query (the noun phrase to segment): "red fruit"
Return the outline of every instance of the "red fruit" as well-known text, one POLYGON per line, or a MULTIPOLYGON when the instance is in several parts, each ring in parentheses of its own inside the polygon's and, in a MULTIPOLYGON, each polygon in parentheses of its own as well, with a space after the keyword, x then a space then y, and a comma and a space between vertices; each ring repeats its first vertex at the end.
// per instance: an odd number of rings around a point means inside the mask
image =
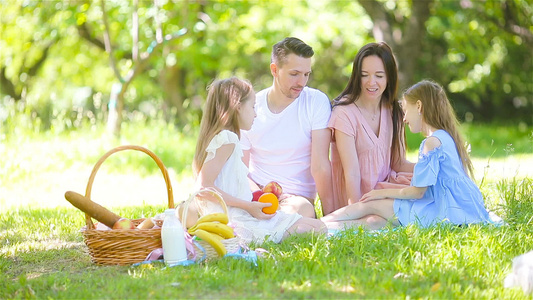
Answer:
POLYGON ((273 193, 278 198, 280 198, 283 192, 282 188, 277 182, 273 181, 271 181, 264 186, 262 190, 265 193, 273 193))
POLYGON ((259 197, 263 194, 264 194, 264 192, 260 190, 257 190, 252 193, 253 197, 252 201, 258 201, 259 197))

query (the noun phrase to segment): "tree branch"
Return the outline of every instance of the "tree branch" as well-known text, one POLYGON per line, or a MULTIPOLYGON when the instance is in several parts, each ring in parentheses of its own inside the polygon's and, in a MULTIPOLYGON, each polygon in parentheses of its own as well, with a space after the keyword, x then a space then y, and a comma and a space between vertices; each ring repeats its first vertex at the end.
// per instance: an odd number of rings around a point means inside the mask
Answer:
POLYGON ((522 38, 525 42, 529 44, 533 44, 533 33, 525 27, 520 25, 518 19, 517 21, 517 16, 518 10, 515 5, 512 1, 506 0, 508 1, 503 2, 502 5, 504 15, 504 19, 505 23, 504 28, 507 32, 518 36, 522 38))
POLYGON ((110 58, 110 63, 113 70, 116 76, 120 82, 124 82, 124 80, 119 71, 114 57, 113 49, 110 38, 110 33, 109 26, 105 9, 105 0, 100 0, 101 4, 103 16, 103 21, 105 29, 104 32, 104 37, 105 49, 108 54, 110 58))
POLYGON ((16 92, 15 87, 12 81, 7 78, 5 72, 6 74, 6 68, 7 67, 3 66, 0 70, 0 90, 1 94, 7 95, 11 97, 16 100, 16 101, 21 99, 21 94, 16 92))
POLYGON ((477 14, 487 21, 491 22, 499 28, 510 34, 518 36, 529 46, 533 46, 533 33, 527 29, 527 26, 523 26, 519 25, 517 20, 516 15, 518 9, 512 9, 514 6, 511 1, 507 1, 502 3, 503 23, 497 18, 487 14, 485 9, 478 7, 472 10, 477 14))
POLYGON ((105 43, 100 40, 92 36, 92 35, 88 27, 86 21, 82 24, 77 26, 78 32, 81 37, 86 40, 92 44, 105 51, 105 43))
MULTIPOLYGON (((87 23, 84 23, 80 25, 77 25, 78 32, 79 36, 93 45, 104 51, 106 51, 105 47, 105 43, 101 40, 95 37, 94 36, 87 23)), ((132 59, 133 55, 132 53, 128 52, 123 52, 120 56, 121 59, 132 59)))
MULTIPOLYGON (((34 77, 42 66, 46 60, 48 56, 50 48, 57 42, 59 38, 54 38, 43 48, 43 52, 41 56, 31 67, 27 68, 24 67, 27 56, 24 57, 24 61, 18 74, 26 73, 29 78, 34 77)), ((16 100, 21 100, 21 93, 17 93, 15 85, 12 81, 8 79, 5 73, 7 67, 3 66, 0 72, 0 79, 1 93, 10 96, 16 100)))
POLYGON ((43 50, 43 53, 41 57, 36 61, 34 65, 29 68, 27 72, 28 76, 31 77, 35 76, 38 71, 43 64, 45 60, 46 60, 49 53, 50 48, 58 41, 58 38, 55 38, 47 44, 43 50))
POLYGON ((132 38, 133 42, 132 49, 132 58, 134 62, 138 62, 139 46, 139 27, 138 6, 138 0, 134 0, 133 3, 132 26, 132 38))
POLYGON ((154 4, 156 8, 156 11, 154 15, 154 19, 156 26, 156 41, 159 43, 163 42, 163 34, 160 17, 159 18, 160 8, 160 4, 158 0, 154 0, 154 4))
POLYGON ((187 29, 183 28, 174 34, 165 36, 162 42, 153 41, 150 45, 147 50, 140 55, 140 59, 133 69, 129 71, 125 79, 125 82, 131 82, 135 76, 141 72, 144 68, 146 64, 159 47, 166 43, 172 42, 174 40, 184 35, 187 31, 187 29))

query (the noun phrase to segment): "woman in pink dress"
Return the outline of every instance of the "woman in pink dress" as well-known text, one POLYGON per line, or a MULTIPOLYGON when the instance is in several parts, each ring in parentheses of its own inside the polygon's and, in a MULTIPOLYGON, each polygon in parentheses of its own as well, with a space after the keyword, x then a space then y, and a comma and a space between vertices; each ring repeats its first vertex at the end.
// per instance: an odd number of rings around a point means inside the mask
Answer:
MULTIPOLYGON (((346 88, 334 101, 332 114, 328 125, 333 132, 331 157, 332 163, 334 200, 333 210, 358 202, 365 193, 377 188, 400 188, 410 185, 414 164, 405 159, 405 135, 402 111, 397 100, 398 75, 396 62, 391 49, 385 42, 367 44, 358 52, 354 60, 352 73, 346 88)), ((381 217, 375 221, 386 222, 381 217)), ((325 215, 332 211, 324 211, 325 215)))

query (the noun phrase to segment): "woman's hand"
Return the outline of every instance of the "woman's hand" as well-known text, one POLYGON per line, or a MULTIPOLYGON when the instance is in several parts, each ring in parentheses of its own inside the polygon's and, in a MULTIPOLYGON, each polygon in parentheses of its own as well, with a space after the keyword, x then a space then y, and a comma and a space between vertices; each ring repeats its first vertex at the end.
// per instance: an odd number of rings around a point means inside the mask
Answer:
POLYGON ((360 201, 361 202, 366 202, 374 200, 384 199, 389 198, 389 197, 386 190, 373 190, 363 195, 360 201))
POLYGON ((265 214, 262 210, 263 208, 268 207, 272 205, 271 203, 265 203, 254 201, 250 202, 249 201, 247 206, 245 210, 249 213, 254 217, 261 220, 267 220, 272 218, 275 214, 265 214))
POLYGON ((420 187, 410 186, 400 189, 385 189, 373 190, 367 193, 362 197, 360 201, 364 202, 381 199, 418 199, 422 198, 425 194, 427 187, 420 187))

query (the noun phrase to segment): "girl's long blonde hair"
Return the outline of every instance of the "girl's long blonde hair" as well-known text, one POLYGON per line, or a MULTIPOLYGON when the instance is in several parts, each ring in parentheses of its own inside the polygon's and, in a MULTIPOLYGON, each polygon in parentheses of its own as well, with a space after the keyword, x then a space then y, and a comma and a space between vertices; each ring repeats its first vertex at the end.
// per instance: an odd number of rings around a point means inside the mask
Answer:
POLYGON ((422 80, 405 91, 403 97, 408 102, 414 104, 419 100, 422 102, 422 116, 425 123, 437 129, 442 129, 448 132, 454 140, 456 147, 465 171, 469 177, 474 179, 473 166, 468 154, 464 140, 461 136, 459 130, 460 125, 454 110, 449 101, 443 88, 438 84, 429 80, 422 80))
POLYGON ((200 125, 200 130, 193 162, 193 172, 196 177, 201 169, 207 155, 206 150, 207 146, 216 134, 225 129, 229 130, 235 133, 240 137, 240 127, 238 119, 238 106, 252 98, 253 92, 252 85, 247 80, 243 80, 236 77, 232 77, 227 79, 215 80, 208 88, 209 92, 206 101, 200 125))

